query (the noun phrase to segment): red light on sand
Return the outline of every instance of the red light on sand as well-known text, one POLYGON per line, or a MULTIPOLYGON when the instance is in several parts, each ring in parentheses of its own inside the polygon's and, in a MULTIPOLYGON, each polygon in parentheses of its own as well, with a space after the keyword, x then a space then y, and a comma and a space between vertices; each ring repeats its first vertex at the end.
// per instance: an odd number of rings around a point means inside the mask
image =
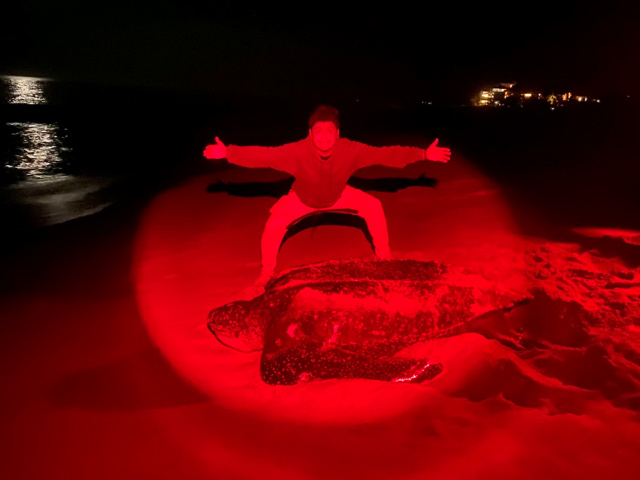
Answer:
MULTIPOLYGON (((205 195, 207 179, 201 178, 162 194, 150 207, 144 219, 138 240, 135 273, 140 308, 151 336, 179 372, 203 391, 229 407, 257 412, 264 415, 310 421, 353 421, 392 416, 417 406, 433 393, 427 384, 398 389, 397 385, 364 380, 314 382, 292 389, 268 386, 261 381, 258 366, 261 353, 239 354, 220 345, 207 329, 206 320, 210 310, 227 302, 232 295, 252 281, 259 271, 259 239, 273 199, 205 195)), ((453 180, 449 187, 436 190, 416 189, 380 195, 390 226, 392 245, 412 258, 447 262, 460 261, 476 266, 492 258, 487 270, 505 281, 515 281, 509 263, 500 260, 501 252, 491 251, 490 243, 499 242, 501 249, 517 241, 509 214, 497 192, 487 180, 453 180), (445 203, 459 210, 453 216, 441 208, 445 203), (474 202, 463 206, 461 199, 470 194, 474 202)), ((322 226, 313 231, 304 231, 289 239, 282 248, 279 258, 279 268, 333 258, 356 257, 373 257, 373 252, 359 230, 348 227, 322 226)), ((231 169, 226 173, 237 178, 252 174, 246 170, 231 169)), ((411 300, 398 308, 412 309, 411 300)), ((453 177, 451 163, 446 167, 453 177)))
POLYGON ((606 237, 620 239, 629 244, 636 245, 640 245, 640 231, 627 229, 594 227, 584 227, 580 228, 574 228, 573 231, 584 236, 595 238, 604 238, 606 237))
MULTIPOLYGON (((145 213, 138 237, 133 271, 140 311, 150 335, 176 371, 211 399, 209 403, 152 412, 165 441, 189 453, 194 464, 207 475, 232 478, 545 478, 637 478, 640 430, 634 413, 609 400, 632 406, 633 363, 622 357, 637 352, 638 332, 619 318, 620 292, 628 295, 628 312, 640 312, 640 300, 633 304, 634 273, 566 245, 544 244, 528 255, 523 252, 532 245, 518 234, 498 189, 459 159, 453 164, 429 172, 441 181, 438 189, 408 189, 393 193, 376 193, 387 213, 392 249, 414 259, 460 265, 483 275, 460 277, 478 288, 487 280, 505 288, 529 289, 534 280, 548 293, 512 315, 498 316, 485 335, 469 333, 416 344, 402 351, 402 356, 429 358, 443 362, 444 373, 425 384, 392 383, 360 379, 318 381, 289 386, 271 386, 260 380, 260 352, 242 353, 221 346, 207 329, 207 315, 252 281, 259 272, 259 239, 273 199, 232 197, 225 194, 205 195, 207 184, 218 179, 200 177, 160 195, 145 213), (529 337, 520 338, 517 331, 502 339, 495 335, 501 321, 527 324, 529 337), (603 324, 587 324, 603 311, 609 316, 603 324), (531 349, 518 345, 518 341, 537 341, 531 349)), ((328 259, 374 256, 358 228, 324 226, 293 235, 280 250, 279 269, 328 259)), ((232 168, 220 174, 223 181, 240 182, 254 179, 249 172, 232 168)), ((418 165, 402 172, 413 178, 421 173, 418 165)), ((411 305, 400 299, 398 308, 411 309, 411 305)))

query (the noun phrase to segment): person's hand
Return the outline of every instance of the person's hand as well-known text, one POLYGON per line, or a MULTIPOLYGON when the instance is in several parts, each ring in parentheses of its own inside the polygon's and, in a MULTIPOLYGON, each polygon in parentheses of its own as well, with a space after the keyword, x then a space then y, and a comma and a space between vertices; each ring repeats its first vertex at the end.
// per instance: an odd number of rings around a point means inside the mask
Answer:
POLYGON ((446 163, 450 160, 451 152, 449 148, 442 147, 438 147, 438 138, 426 149, 426 159, 432 161, 438 162, 442 162, 446 163))
POLYGON ((225 145, 220 141, 218 137, 215 137, 216 144, 207 145, 203 153, 204 156, 208 159, 221 159, 226 158, 227 150, 225 145))

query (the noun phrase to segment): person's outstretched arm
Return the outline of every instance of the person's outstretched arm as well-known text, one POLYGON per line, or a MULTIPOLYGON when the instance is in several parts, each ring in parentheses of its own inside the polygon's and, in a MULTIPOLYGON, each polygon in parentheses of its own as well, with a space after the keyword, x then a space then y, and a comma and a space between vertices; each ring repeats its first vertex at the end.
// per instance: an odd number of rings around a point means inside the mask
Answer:
POLYGON ((447 163, 450 159, 452 151, 448 148, 438 146, 438 139, 436 139, 428 148, 424 149, 416 147, 397 146, 381 147, 374 147, 365 144, 357 143, 359 162, 360 168, 375 165, 380 165, 401 168, 411 163, 424 160, 447 163))
POLYGON ((215 138, 215 144, 211 144, 206 146, 204 152, 203 150, 203 155, 208 159, 213 160, 217 160, 226 159, 227 152, 227 148, 225 144, 221 142, 217 136, 215 138))
POLYGON ((438 138, 436 138, 434 142, 425 150, 425 158, 430 161, 447 163, 451 157, 451 152, 450 148, 438 146, 438 138))
POLYGON ((207 145, 203 153, 207 159, 215 160, 226 159, 231 163, 241 166, 252 168, 272 168, 289 173, 289 167, 294 159, 296 143, 288 144, 276 147, 248 146, 224 145, 217 136, 215 139, 216 143, 207 145))

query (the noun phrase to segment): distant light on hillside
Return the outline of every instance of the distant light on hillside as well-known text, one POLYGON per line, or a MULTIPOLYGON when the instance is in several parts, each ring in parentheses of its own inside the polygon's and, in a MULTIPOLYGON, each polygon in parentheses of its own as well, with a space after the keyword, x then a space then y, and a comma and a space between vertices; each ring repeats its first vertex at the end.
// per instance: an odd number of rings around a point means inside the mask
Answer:
POLYGON ((523 107, 529 105, 539 105, 542 100, 552 109, 558 106, 565 106, 580 103, 600 103, 600 99, 581 95, 575 95, 568 91, 563 93, 553 92, 544 93, 540 92, 524 91, 516 87, 516 82, 511 83, 501 83, 492 87, 483 89, 471 99, 472 104, 478 106, 509 107, 523 107))

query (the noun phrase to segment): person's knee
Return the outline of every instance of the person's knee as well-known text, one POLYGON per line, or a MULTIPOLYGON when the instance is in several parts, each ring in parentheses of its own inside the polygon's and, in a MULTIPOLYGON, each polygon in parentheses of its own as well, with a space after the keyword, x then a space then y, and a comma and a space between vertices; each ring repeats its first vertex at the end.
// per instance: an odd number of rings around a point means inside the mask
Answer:
POLYGON ((267 232, 286 231, 289 225, 290 224, 283 222, 279 221, 276 221, 272 222, 268 222, 265 226, 264 231, 267 232))
POLYGON ((267 221, 265 225, 265 229, 286 229, 291 221, 290 219, 280 216, 275 215, 271 215, 267 221))
POLYGON ((372 196, 361 202, 360 208, 360 212, 382 213, 383 209, 382 206, 382 202, 377 198, 372 196))

